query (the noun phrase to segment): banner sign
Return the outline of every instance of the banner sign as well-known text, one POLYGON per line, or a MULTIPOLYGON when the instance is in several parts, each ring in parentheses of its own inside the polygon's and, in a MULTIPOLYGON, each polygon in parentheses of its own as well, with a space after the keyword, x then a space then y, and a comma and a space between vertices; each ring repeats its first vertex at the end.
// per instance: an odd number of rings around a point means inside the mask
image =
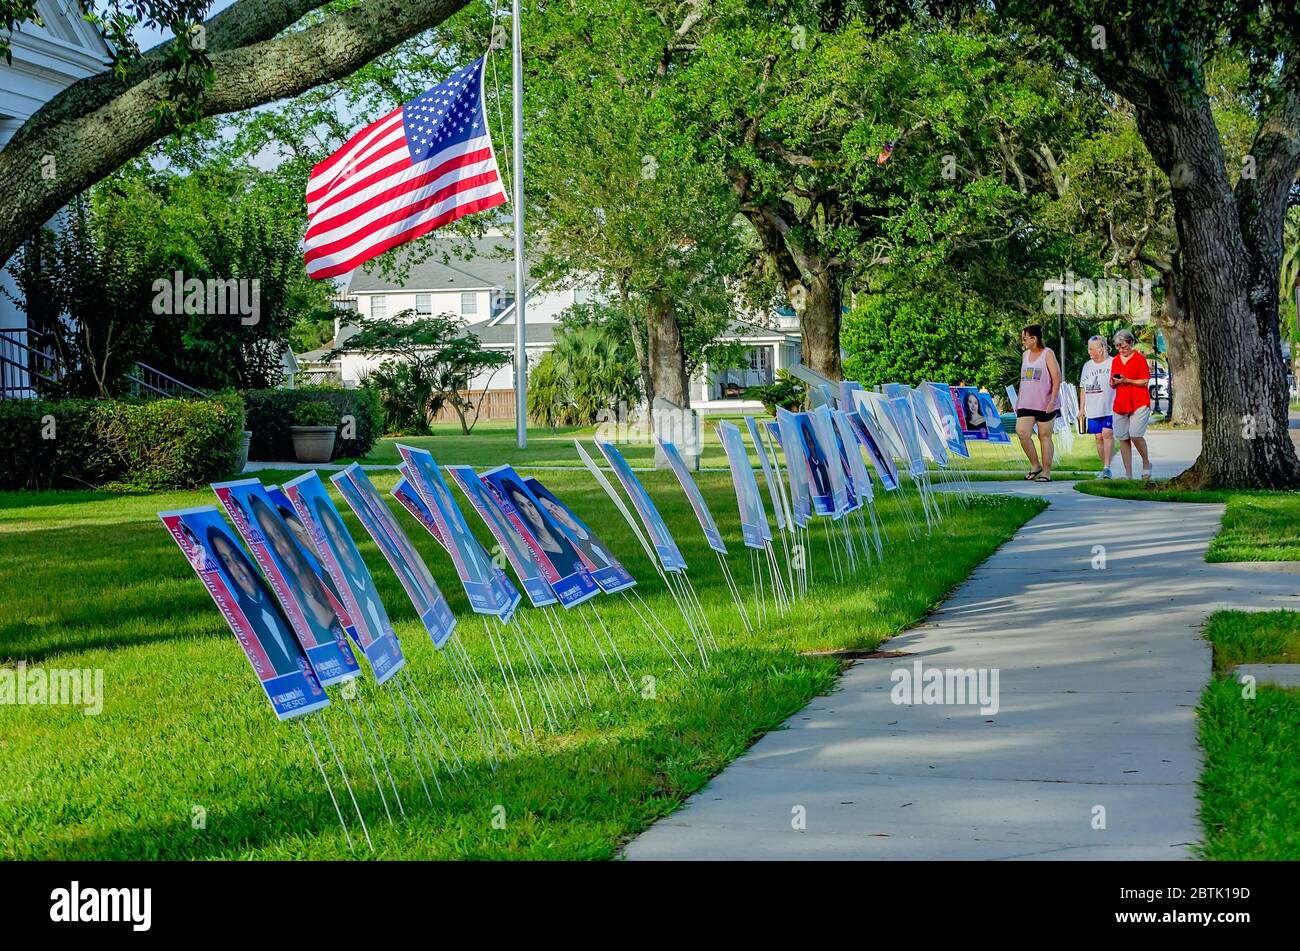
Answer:
POLYGON ((850 496, 851 490, 846 479, 847 459, 839 453, 829 408, 821 405, 808 414, 812 420, 812 426, 816 437, 815 441, 824 458, 826 471, 829 476, 833 509, 829 514, 837 520, 852 508, 856 507, 856 499, 850 496))
POLYGON ((809 468, 803 447, 801 428, 795 414, 778 407, 775 425, 777 434, 786 462, 787 480, 791 491, 792 516, 796 526, 802 528, 806 526, 813 513, 812 489, 809 476, 809 468))
POLYGON ((907 399, 912 408, 912 413, 922 445, 924 453, 941 467, 947 468, 948 458, 947 446, 936 426, 936 415, 931 410, 926 390, 922 388, 911 391, 907 399))
POLYGON ((1006 444, 1011 442, 1009 434, 1005 431, 1001 415, 989 394, 982 392, 978 394, 979 405, 982 410, 987 429, 989 442, 1006 444))
POLYGON ((435 646, 441 650, 454 631, 456 619, 423 560, 360 465, 355 463, 330 477, 397 576, 435 646))
POLYGON ((748 547, 762 550, 772 537, 770 528, 749 457, 745 449, 741 432, 734 424, 722 420, 717 427, 719 436, 727 457, 738 502, 743 542, 748 547))
POLYGON ((325 487, 316 472, 312 471, 285 484, 283 490, 314 543, 315 549, 346 607, 352 626, 349 631, 370 665, 377 683, 382 684, 405 666, 405 658, 372 576, 325 487))
POLYGON ((322 685, 327 686, 360 676, 360 667, 350 647, 342 621, 332 606, 328 592, 268 493, 257 479, 212 484, 213 490, 251 551, 281 606, 293 632, 306 653, 322 685))
POLYGON ((597 439, 595 443, 615 474, 639 515, 664 569, 672 571, 685 570, 687 565, 667 526, 641 483, 620 451, 612 443, 597 439))
POLYGON ((909 464, 909 472, 914 476, 924 473, 926 466, 911 401, 906 396, 887 401, 886 409, 901 438, 906 451, 906 458, 909 464))
POLYGON ((728 551, 713 517, 699 489, 675 445, 657 436, 655 438, 684 492, 695 514, 710 548, 722 555, 726 555, 728 551))
POLYGON ((409 485, 423 504, 423 513, 417 510, 412 513, 428 527, 423 517, 427 515, 437 527, 437 531, 431 531, 449 553, 472 609, 477 613, 494 615, 507 621, 521 600, 519 593, 500 570, 494 566, 490 557, 471 531, 433 457, 425 450, 398 444, 397 448, 405 461, 403 472, 409 485))
POLYGON ((859 489, 855 482, 855 471, 850 460, 848 449, 836 425, 834 415, 839 410, 830 410, 825 407, 819 407, 815 412, 820 435, 824 442, 835 451, 840 463, 840 470, 846 498, 846 503, 842 513, 859 509, 862 503, 859 493, 859 489))
POLYGON ((755 448, 768 490, 774 517, 779 531, 785 531, 787 527, 787 517, 785 512, 784 498, 778 487, 778 480, 774 467, 774 461, 770 459, 756 419, 750 415, 744 419, 755 448))
POLYGON ((858 409, 864 419, 870 418, 875 424, 874 434, 879 437, 879 444, 886 456, 892 460, 907 463, 910 471, 910 459, 906 445, 896 423, 894 411, 886 397, 874 391, 859 391, 854 393, 858 409))
POLYGON ((837 410, 831 414, 836 431, 837 442, 848 463, 859 506, 863 502, 870 503, 874 501, 874 493, 869 472, 864 461, 860 442, 854 431, 846 413, 842 410, 837 410))
POLYGON ((540 607, 557 603, 557 598, 544 577, 527 544, 514 529, 492 491, 482 482, 471 466, 448 466, 447 470, 477 513, 487 526, 500 549, 513 568, 533 606, 540 607))
POLYGON ((593 579, 605 593, 616 593, 635 586, 637 581, 612 553, 612 548, 600 537, 560 499, 535 478, 528 478, 525 483, 553 521, 565 535, 586 566, 593 579))
POLYGON ((596 596, 601 591, 575 549, 513 468, 507 465, 484 472, 480 477, 493 491, 510 524, 528 546, 534 560, 562 606, 569 609, 596 596))
POLYGON ((265 490, 294 537, 300 551, 325 591, 331 607, 337 616, 349 640, 354 643, 358 640, 355 623, 337 586, 320 559, 315 541, 295 510, 290 499, 279 486, 265 486, 265 490))
POLYGON ((866 449, 868 458, 886 490, 891 491, 897 490, 899 486, 898 472, 892 460, 882 447, 883 437, 881 437, 869 409, 864 409, 846 415, 861 445, 866 449))
MULTIPOLYGON (((459 559, 474 559, 461 563, 477 565, 471 575, 488 580, 472 580, 461 576, 459 564, 456 571, 474 613, 496 616, 508 622, 521 598, 504 574, 494 566, 485 551, 471 555, 462 548, 449 544, 444 533, 446 526, 440 523, 420 493, 414 486, 409 467, 404 464, 398 467, 403 475, 390 492, 393 496, 439 543, 452 556, 453 564, 459 559)), ((477 545, 477 537, 472 540, 477 545)))
POLYGON ((957 414, 956 398, 954 389, 950 385, 931 382, 924 384, 939 434, 944 441, 949 452, 962 458, 969 458, 969 451, 966 446, 957 414))
POLYGON ((328 697, 278 603, 241 545, 214 505, 159 513, 161 519, 205 587, 238 640, 278 719, 285 720, 317 711, 329 705, 328 697))

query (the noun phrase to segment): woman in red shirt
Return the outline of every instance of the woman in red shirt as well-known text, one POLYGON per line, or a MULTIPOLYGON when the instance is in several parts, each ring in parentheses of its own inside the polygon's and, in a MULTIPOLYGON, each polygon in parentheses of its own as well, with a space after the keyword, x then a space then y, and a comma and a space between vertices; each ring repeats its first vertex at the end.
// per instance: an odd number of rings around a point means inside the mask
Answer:
POLYGON ((1151 480, 1151 466, 1145 434, 1151 410, 1151 402, 1148 386, 1150 371, 1146 359, 1135 347, 1136 337, 1127 329, 1116 332, 1113 339, 1118 351, 1112 362, 1111 384, 1115 391, 1112 411, 1114 440, 1119 450, 1127 478, 1132 479, 1132 449, 1136 448, 1142 460, 1142 480, 1151 480))

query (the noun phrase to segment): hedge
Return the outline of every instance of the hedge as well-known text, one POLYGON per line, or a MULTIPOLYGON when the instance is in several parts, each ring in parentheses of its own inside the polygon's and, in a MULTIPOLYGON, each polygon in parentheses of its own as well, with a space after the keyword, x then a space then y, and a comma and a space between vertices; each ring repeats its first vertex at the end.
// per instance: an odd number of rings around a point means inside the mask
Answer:
POLYGON ((148 489, 197 487, 234 473, 242 444, 243 404, 238 395, 226 394, 202 400, 11 400, 0 402, 0 489, 82 488, 118 484, 148 489))
POLYGON ((305 402, 326 402, 335 408, 341 428, 346 417, 351 417, 355 425, 340 430, 340 438, 336 439, 333 457, 357 458, 368 454, 382 431, 383 414, 377 393, 367 388, 347 389, 329 386, 306 386, 293 389, 254 390, 245 392, 246 428, 252 432, 249 458, 261 461, 295 460, 290 428, 298 405, 305 402))

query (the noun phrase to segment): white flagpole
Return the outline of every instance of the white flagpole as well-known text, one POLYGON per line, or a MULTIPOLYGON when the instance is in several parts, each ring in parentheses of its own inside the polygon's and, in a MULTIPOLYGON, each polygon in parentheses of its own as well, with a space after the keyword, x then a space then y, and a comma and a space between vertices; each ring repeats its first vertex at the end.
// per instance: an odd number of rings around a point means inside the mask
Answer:
POLYGON ((512 0, 512 53, 513 161, 515 288, 515 401, 517 445, 520 450, 527 447, 526 389, 527 385, 526 346, 526 264, 524 254, 524 202, 522 137, 523 133, 521 25, 521 0, 512 0))

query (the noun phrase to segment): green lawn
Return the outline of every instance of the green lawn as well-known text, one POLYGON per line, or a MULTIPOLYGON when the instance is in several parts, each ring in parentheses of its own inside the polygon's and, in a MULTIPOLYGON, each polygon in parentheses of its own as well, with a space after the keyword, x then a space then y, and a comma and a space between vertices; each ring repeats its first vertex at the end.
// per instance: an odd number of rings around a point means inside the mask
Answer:
POLYGON ((1209 617, 1204 635, 1214 644, 1215 679, 1205 690, 1198 711, 1200 742, 1205 754, 1205 766, 1199 784, 1201 819, 1207 835, 1202 851, 1205 858, 1220 860, 1300 860, 1300 692, 1259 685, 1254 697, 1247 696, 1243 687, 1225 674, 1231 667, 1243 663, 1300 663, 1300 613, 1285 611, 1254 612, 1222 611, 1209 617))
MULTIPOLYGON (((99 717, 61 706, 0 706, 0 858, 331 858, 350 854, 298 725, 278 724, 218 612, 156 517, 156 511, 211 502, 206 491, 162 493, 57 492, 0 494, 0 662, 103 670, 105 701, 99 717), (196 806, 207 812, 204 829, 191 824, 196 806)), ((389 828, 353 737, 345 700, 324 715, 357 789, 380 858, 609 858, 626 839, 673 809, 761 735, 835 683, 837 661, 798 653, 812 648, 871 647, 914 623, 1043 505, 1035 499, 987 498, 952 512, 930 538, 909 542, 893 499, 879 505, 888 537, 885 563, 842 585, 828 579, 823 540, 814 538, 815 588, 790 614, 747 637, 737 622, 719 571, 671 474, 651 473, 645 481, 679 539, 719 643, 710 671, 683 677, 616 598, 599 606, 615 631, 638 690, 615 691, 580 623, 570 621, 573 643, 594 703, 534 743, 515 738, 518 753, 493 774, 479 751, 446 664, 430 646, 395 578, 367 538, 361 545, 402 638, 411 672, 467 761, 467 776, 444 784, 445 798, 428 805, 387 706, 371 706, 410 817, 389 828)), ((680 632, 674 608, 621 519, 584 472, 555 472, 544 478, 622 554, 658 615, 680 632)), ((398 513, 461 618, 459 633, 504 718, 511 712, 481 624, 474 620, 437 544, 403 512, 398 513)), ((728 474, 703 473, 699 480, 730 542, 740 533, 728 474)), ((751 590, 743 552, 733 558, 744 591, 751 590)), ((373 480, 386 492, 397 474, 377 471, 373 480)), ((348 512, 345 518, 359 542, 364 536, 348 512)), ((267 471, 267 483, 287 476, 267 471)))
POLYGON ((1300 513, 1300 492, 1212 490, 1199 491, 1171 490, 1159 483, 1149 486, 1137 481, 1117 480, 1113 481, 1080 483, 1076 488, 1086 493, 1115 498, 1175 502, 1221 503, 1227 505, 1220 530, 1209 547, 1206 558, 1207 562, 1275 561, 1300 561, 1300 537, 1296 531, 1300 513))
MULTIPOLYGON (((527 450, 518 450, 513 422, 486 421, 477 425, 470 436, 464 436, 456 424, 438 425, 430 436, 386 437, 378 441, 368 456, 358 460, 364 464, 397 465, 401 460, 395 444, 399 442, 429 450, 440 463, 489 467, 507 463, 522 467, 583 467, 573 444, 575 438, 583 440, 590 452, 590 439, 597 433, 597 427, 566 427, 550 428, 529 427, 527 450)), ((980 479, 1004 477, 993 474, 1000 470, 1027 471, 1028 465, 1017 443, 996 445, 971 441, 971 459, 957 462, 957 467, 980 479)), ((1073 451, 1058 457, 1054 469, 1062 474, 1099 472, 1100 466, 1091 437, 1077 437, 1073 451)), ((702 468, 725 468, 728 464, 717 434, 717 421, 726 418, 745 429, 742 417, 708 417, 702 419, 702 468)), ((647 434, 637 438, 627 432, 612 435, 633 467, 652 467, 655 447, 647 434)), ((744 440, 754 465, 758 464, 747 434, 744 440)))

